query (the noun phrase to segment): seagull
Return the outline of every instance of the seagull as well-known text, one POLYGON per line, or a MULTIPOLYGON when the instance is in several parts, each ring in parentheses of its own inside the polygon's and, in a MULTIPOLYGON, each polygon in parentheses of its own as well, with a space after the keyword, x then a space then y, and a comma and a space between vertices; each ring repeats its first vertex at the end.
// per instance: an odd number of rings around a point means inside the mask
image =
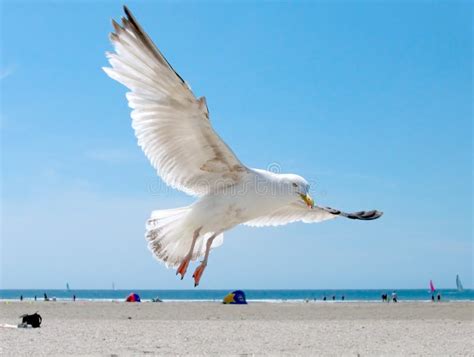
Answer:
POLYGON ((312 223, 343 217, 355 220, 373 220, 382 216, 382 212, 375 210, 347 213, 333 208, 316 206, 309 193, 309 184, 304 178, 295 174, 280 174, 265 170, 250 168, 243 164, 230 148, 213 129, 205 96, 197 99, 190 87, 173 68, 140 25, 128 8, 124 6, 125 15, 120 24, 112 20, 114 31, 109 36, 115 52, 106 54, 111 67, 103 67, 107 75, 127 87, 130 91, 126 95, 131 112, 132 124, 139 145, 165 184, 198 198, 194 203, 186 207, 153 211, 146 223, 146 238, 150 250, 156 259, 170 268, 177 268, 176 275, 184 277, 191 261, 202 260, 193 274, 195 288, 199 284, 208 261, 210 251, 223 243, 224 232, 240 224, 256 227, 285 225, 294 222, 312 223))

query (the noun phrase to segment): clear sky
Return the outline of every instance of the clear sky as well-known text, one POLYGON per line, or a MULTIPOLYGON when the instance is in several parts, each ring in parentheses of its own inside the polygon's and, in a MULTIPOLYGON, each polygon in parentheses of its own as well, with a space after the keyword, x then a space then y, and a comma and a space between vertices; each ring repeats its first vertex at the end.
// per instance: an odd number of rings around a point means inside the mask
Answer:
MULTIPOLYGON (((314 225, 296 224, 275 228, 238 227, 226 233, 224 245, 213 251, 199 288, 426 288, 431 278, 437 287, 454 287, 457 272, 467 287, 473 286, 472 82, 472 6, 467 2, 421 2, 311 2, 300 3, 130 2, 129 7, 173 65, 198 96, 206 95, 214 127, 248 167, 279 167, 284 172, 298 173, 313 183, 312 193, 317 203, 346 210, 381 209, 386 215, 374 222, 362 222, 340 219, 314 225)), ((11 1, 2 3, 1 30, 1 123, 2 183, 0 288, 64 288, 67 280, 73 288, 110 288, 113 280, 118 288, 192 288, 192 265, 184 282, 152 258, 145 244, 144 223, 152 209, 178 207, 191 203, 194 199, 164 186, 140 150, 132 131, 124 87, 107 77, 100 68, 108 64, 103 53, 109 50, 110 19, 122 16, 121 2, 36 3, 11 1)))

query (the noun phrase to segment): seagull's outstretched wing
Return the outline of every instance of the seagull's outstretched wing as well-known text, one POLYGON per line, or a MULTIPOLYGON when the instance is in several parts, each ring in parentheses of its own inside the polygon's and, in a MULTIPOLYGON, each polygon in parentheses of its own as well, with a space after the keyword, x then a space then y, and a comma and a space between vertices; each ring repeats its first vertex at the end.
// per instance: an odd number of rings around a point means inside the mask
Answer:
POLYGON ((239 181, 248 171, 222 139, 214 131, 209 120, 209 114, 205 98, 196 99, 189 87, 176 71, 171 66, 138 23, 128 9, 124 7, 127 18, 122 18, 122 26, 113 21, 115 33, 111 33, 110 38, 116 52, 106 54, 112 67, 103 69, 112 78, 120 82, 131 90, 127 95, 129 105, 132 109, 132 124, 140 146, 159 174, 166 183, 189 194, 201 196, 219 187, 232 185, 239 181))
POLYGON ((350 213, 343 212, 332 208, 315 206, 311 210, 303 204, 296 203, 291 205, 278 209, 269 215, 259 217, 245 223, 245 225, 257 227, 270 226, 278 226, 300 221, 306 223, 312 223, 319 222, 335 218, 341 216, 351 219, 364 220, 373 220, 382 216, 383 212, 375 210, 350 213))

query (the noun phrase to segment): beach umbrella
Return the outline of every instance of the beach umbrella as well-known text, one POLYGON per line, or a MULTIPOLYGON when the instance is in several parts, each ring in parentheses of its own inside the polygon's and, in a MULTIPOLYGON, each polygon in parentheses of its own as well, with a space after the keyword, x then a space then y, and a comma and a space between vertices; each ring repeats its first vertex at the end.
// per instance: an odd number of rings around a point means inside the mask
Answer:
POLYGON ((224 297, 223 302, 225 304, 247 304, 245 294, 244 292, 240 290, 237 290, 230 293, 224 297))
POLYGON ((139 302, 141 301, 139 295, 135 293, 131 293, 131 294, 127 296, 126 301, 127 302, 139 302))

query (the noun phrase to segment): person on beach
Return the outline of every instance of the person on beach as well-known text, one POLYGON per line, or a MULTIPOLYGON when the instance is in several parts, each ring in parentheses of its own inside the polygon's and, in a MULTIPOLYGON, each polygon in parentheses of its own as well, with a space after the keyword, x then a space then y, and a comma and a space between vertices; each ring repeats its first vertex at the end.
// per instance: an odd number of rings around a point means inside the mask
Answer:
POLYGON ((343 295, 342 294, 341 300, 344 301, 345 300, 345 296, 343 295))
POLYGON ((73 297, 73 301, 76 301, 76 295, 74 293, 73 297))
POLYGON ((34 301, 37 301, 37 296, 35 294, 34 299, 34 301))
POLYGON ((325 295, 323 298, 323 301, 326 301, 327 299, 325 295))
POLYGON ((392 301, 396 303, 397 302, 398 302, 397 292, 396 294, 395 290, 392 294, 392 301))
POLYGON ((44 293, 44 301, 49 301, 49 299, 46 293, 44 293))
POLYGON ((334 294, 332 297, 333 302, 335 299, 336 301, 336 296, 334 294))
POLYGON ((23 301, 23 295, 20 295, 20 301, 23 301))
POLYGON ((439 292, 437 295, 437 301, 440 302, 441 298, 441 296, 439 292))

